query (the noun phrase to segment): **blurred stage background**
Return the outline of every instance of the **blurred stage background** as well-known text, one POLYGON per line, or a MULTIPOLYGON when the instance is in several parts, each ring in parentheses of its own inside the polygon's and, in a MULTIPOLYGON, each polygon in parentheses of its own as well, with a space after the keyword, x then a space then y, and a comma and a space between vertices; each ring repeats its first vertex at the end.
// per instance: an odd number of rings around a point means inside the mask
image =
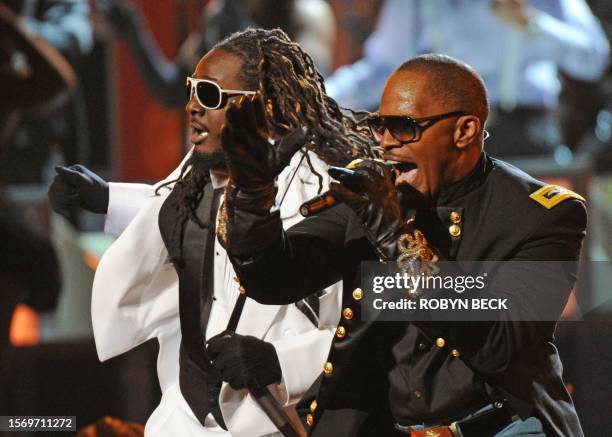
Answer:
MULTIPOLYGON (((185 115, 179 104, 166 102, 150 93, 130 45, 130 13, 137 13, 164 57, 174 60, 188 36, 202 32, 202 16, 211 1, 197 0, 70 1, 0 0, 26 19, 32 27, 64 53, 78 74, 78 89, 65 106, 51 114, 39 112, 24 121, 11 145, 15 150, 5 151, 0 160, 0 194, 17 209, 22 221, 33 232, 51 240, 61 271, 61 289, 55 305, 20 304, 14 312, 10 328, 10 348, 3 358, 0 376, 0 405, 7 415, 76 415, 79 427, 108 415, 143 424, 160 399, 155 367, 157 343, 151 342, 105 363, 98 362, 93 341, 90 314, 91 284, 98 260, 113 240, 102 233, 103 217, 87 213, 76 214, 69 220, 51 213, 46 196, 56 163, 82 163, 110 181, 155 182, 165 177, 180 161, 186 149, 184 138, 185 115), (132 7, 127 11, 112 3, 125 3, 132 7), (50 25, 36 27, 36 21, 50 25)), ((570 188, 588 199, 590 222, 583 255, 586 260, 605 262, 612 258, 612 70, 608 66, 599 80, 580 80, 565 72, 559 71, 560 101, 554 112, 561 137, 556 146, 530 156, 509 155, 506 159, 532 175, 570 188)), ((612 428, 612 324, 609 315, 602 320, 572 321, 589 309, 612 299, 612 279, 606 269, 595 269, 584 276, 557 330, 557 341, 565 368, 564 377, 573 395, 586 435, 599 435, 612 428)), ((364 43, 375 27, 384 0, 330 0, 326 2, 333 23, 321 32, 332 36, 314 44, 328 45, 319 57, 327 74, 362 57, 364 43)), ((612 35, 612 6, 608 0, 587 1, 609 39, 612 35)), ((262 1, 264 17, 281 4, 293 2, 262 1)), ((29 275, 40 275, 38 259, 32 259, 29 275)), ((399 40, 407 29, 395 29, 399 40)), ((319 8, 316 1, 306 7, 319 8)))

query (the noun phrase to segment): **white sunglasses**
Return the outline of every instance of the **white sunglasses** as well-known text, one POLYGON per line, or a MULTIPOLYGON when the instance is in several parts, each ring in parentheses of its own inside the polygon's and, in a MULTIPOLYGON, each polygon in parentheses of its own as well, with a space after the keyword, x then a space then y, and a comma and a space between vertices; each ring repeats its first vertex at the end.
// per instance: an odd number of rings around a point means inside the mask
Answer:
POLYGON ((194 94, 197 101, 203 108, 213 110, 222 108, 226 105, 229 98, 240 95, 253 95, 258 93, 255 91, 233 90, 224 90, 216 83, 212 81, 204 79, 199 79, 191 77, 187 77, 185 82, 188 102, 194 94))

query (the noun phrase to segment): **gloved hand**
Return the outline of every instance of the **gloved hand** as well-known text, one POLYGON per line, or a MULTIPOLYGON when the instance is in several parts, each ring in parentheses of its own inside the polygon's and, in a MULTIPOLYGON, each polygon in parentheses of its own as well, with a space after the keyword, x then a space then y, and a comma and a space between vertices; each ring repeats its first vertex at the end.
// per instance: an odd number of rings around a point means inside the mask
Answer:
POLYGON ((108 183, 95 173, 80 164, 77 164, 69 167, 58 166, 54 167, 57 173, 49 190, 48 196, 52 207, 54 211, 65 216, 70 215, 70 209, 74 207, 79 207, 95 213, 106 214, 108 209, 109 199, 109 190, 108 183))
POLYGON ((261 389, 272 383, 280 383, 282 376, 280 365, 275 349, 272 344, 252 336, 243 336, 230 331, 225 331, 207 341, 207 353, 212 362, 213 371, 220 373, 224 381, 228 382, 234 390, 247 389, 255 390, 261 389))
POLYGON ((295 130, 274 144, 269 141, 270 136, 266 121, 264 105, 260 96, 256 95, 249 97, 244 97, 237 103, 230 103, 226 113, 226 122, 222 132, 222 140, 228 169, 234 186, 245 190, 256 190, 271 185, 276 177, 289 163, 292 157, 306 142, 307 130, 303 128, 295 130))
POLYGON ((374 247, 381 260, 397 260, 397 241, 400 235, 413 233, 414 229, 413 225, 405 220, 399 200, 396 194, 393 169, 388 165, 382 162, 370 159, 364 159, 352 170, 335 167, 329 168, 329 174, 340 183, 330 183, 330 190, 336 199, 350 207, 357 215, 361 219, 367 238, 374 247))

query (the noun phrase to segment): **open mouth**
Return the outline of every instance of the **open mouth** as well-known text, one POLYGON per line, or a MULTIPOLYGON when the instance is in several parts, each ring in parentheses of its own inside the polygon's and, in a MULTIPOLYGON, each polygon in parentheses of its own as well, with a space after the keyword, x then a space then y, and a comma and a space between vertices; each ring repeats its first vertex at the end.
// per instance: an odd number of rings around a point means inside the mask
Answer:
POLYGON ((395 181, 396 185, 408 184, 412 184, 417 176, 418 172, 418 167, 415 163, 409 162, 400 162, 392 160, 388 160, 387 162, 392 165, 395 171, 396 175, 395 181))
POLYGON ((202 127, 198 125, 192 124, 191 127, 191 133, 189 138, 191 143, 195 146, 202 144, 207 138, 209 134, 207 129, 202 127))

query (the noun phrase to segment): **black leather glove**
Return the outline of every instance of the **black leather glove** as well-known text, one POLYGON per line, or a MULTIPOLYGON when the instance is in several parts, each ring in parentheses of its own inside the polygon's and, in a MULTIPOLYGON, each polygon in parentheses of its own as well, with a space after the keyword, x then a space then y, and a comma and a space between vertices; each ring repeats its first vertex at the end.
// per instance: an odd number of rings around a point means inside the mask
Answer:
POLYGON ((108 183, 95 173, 80 164, 77 164, 69 167, 58 166, 54 167, 57 173, 49 190, 48 196, 52 207, 54 211, 65 216, 69 216, 71 207, 79 207, 95 213, 106 214, 108 209, 109 199, 109 190, 108 183))
POLYGON ((212 362, 213 371, 220 373, 224 381, 228 382, 234 390, 246 389, 259 390, 270 384, 280 383, 282 376, 280 365, 275 349, 272 344, 252 336, 243 336, 230 331, 225 331, 207 341, 207 353, 212 362))
MULTIPOLYGON (((330 184, 330 190, 338 201, 343 202, 353 210, 361 220, 367 236, 381 260, 397 260, 397 241, 400 235, 414 232, 413 224, 407 222, 402 212, 402 208, 396 193, 393 169, 388 165, 376 160, 366 159, 359 163, 353 171, 336 167, 330 167, 329 175, 340 182, 330 184)), ((419 196, 414 192, 415 198, 419 196)))
POLYGON ((256 95, 251 97, 244 97, 237 103, 230 103, 226 113, 226 122, 222 132, 222 140, 228 168, 231 176, 232 184, 240 189, 255 190, 270 186, 276 177, 289 163, 292 157, 306 142, 307 130, 303 128, 295 130, 274 144, 269 141, 270 136, 265 117, 265 110, 261 97, 256 95))

